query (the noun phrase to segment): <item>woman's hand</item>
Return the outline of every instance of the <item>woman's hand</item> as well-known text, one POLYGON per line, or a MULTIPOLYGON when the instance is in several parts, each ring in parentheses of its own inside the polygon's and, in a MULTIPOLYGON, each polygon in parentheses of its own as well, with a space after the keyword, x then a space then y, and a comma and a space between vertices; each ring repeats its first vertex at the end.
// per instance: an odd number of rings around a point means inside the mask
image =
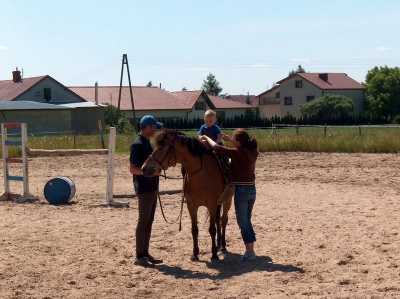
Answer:
POLYGON ((207 143, 212 147, 216 145, 216 144, 212 139, 205 135, 203 135, 200 137, 200 141, 206 143, 207 143))
POLYGON ((232 143, 232 141, 231 137, 225 134, 222 134, 222 139, 225 141, 232 143))

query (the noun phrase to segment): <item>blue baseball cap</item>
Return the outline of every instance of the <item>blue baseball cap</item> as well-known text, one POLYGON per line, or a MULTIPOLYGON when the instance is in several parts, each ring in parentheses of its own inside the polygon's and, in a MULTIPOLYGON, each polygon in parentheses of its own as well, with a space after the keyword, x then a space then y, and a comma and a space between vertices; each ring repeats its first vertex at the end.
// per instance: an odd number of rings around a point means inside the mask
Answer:
POLYGON ((140 121, 140 126, 143 127, 141 126, 154 125, 158 125, 156 126, 161 127, 164 125, 161 123, 156 121, 156 120, 153 116, 149 115, 146 115, 142 117, 140 121))

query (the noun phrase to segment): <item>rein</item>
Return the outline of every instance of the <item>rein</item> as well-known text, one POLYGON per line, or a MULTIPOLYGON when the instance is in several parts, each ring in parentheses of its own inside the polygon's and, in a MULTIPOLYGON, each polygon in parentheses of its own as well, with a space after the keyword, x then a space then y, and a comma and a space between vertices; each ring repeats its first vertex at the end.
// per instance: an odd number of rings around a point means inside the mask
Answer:
MULTIPOLYGON (((147 157, 151 159, 158 163, 158 164, 164 172, 164 175, 159 174, 166 179, 168 178, 171 179, 180 179, 182 178, 174 177, 167 177, 165 173, 165 168, 164 170, 163 164, 165 160, 172 150, 173 148, 174 150, 174 163, 173 167, 175 167, 177 163, 176 157, 175 142, 175 137, 173 137, 171 141, 166 137, 164 137, 170 144, 168 149, 161 161, 151 155, 147 157)), ((159 191, 157 191, 159 201, 162 214, 164 219, 166 223, 170 224, 174 224, 175 223, 180 219, 179 227, 179 231, 181 231, 181 229, 182 225, 181 225, 183 210, 183 206, 185 197, 186 189, 186 184, 188 175, 186 172, 184 176, 185 181, 184 183, 184 187, 182 191, 181 204, 180 212, 175 220, 176 221, 168 221, 166 218, 163 207, 159 191)), ((192 176, 198 173, 202 170, 203 164, 203 160, 201 154, 200 157, 200 164, 201 162, 200 168, 194 173, 190 175, 192 176)))

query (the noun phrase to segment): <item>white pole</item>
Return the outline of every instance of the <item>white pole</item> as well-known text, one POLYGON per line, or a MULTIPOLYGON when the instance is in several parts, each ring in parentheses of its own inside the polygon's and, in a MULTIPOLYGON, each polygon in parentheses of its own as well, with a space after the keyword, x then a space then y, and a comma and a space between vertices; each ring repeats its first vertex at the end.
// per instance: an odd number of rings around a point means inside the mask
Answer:
POLYGON ((22 153, 23 173, 23 187, 24 191, 23 196, 24 198, 28 198, 30 196, 29 189, 28 165, 26 154, 27 140, 27 124, 22 122, 21 127, 21 136, 22 146, 21 144, 22 149, 22 153))
POLYGON ((113 192, 114 172, 114 167, 115 147, 115 136, 116 128, 114 127, 110 127, 109 141, 108 152, 107 176, 107 190, 106 199, 107 203, 109 203, 113 202, 113 192))
POLYGON ((2 142, 3 170, 4 184, 4 192, 1 196, 1 197, 5 196, 5 199, 8 199, 8 195, 10 192, 10 188, 8 178, 7 179, 8 173, 8 169, 6 160, 8 156, 8 152, 6 144, 7 136, 7 129, 4 125, 4 123, 1 124, 2 142))

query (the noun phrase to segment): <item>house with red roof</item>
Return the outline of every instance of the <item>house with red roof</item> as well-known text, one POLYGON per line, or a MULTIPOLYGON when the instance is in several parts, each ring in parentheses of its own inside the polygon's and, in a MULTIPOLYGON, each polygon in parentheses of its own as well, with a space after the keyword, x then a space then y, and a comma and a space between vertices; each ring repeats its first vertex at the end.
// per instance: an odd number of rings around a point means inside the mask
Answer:
POLYGON ((98 130, 98 118, 104 123, 104 104, 110 104, 125 112, 126 117, 132 121, 136 118, 136 123, 145 115, 150 114, 159 119, 184 120, 190 121, 196 119, 203 119, 205 110, 214 109, 218 117, 224 120, 245 114, 246 109, 253 109, 252 105, 229 99, 208 95, 202 90, 168 92, 163 89, 156 87, 133 86, 132 88, 125 86, 80 86, 66 87, 48 75, 28 78, 22 78, 18 70, 13 72, 13 80, 6 80, 0 81, 0 122, 27 122, 29 133, 38 133, 75 131, 85 133, 92 133, 98 130))
MULTIPOLYGON (((218 117, 223 119, 230 118, 244 114, 246 109, 251 108, 251 105, 245 104, 227 99, 220 98, 215 96, 207 95, 203 90, 183 91, 169 92, 163 89, 156 87, 132 86, 132 93, 133 105, 135 113, 136 123, 145 115, 149 114, 158 119, 172 119, 174 120, 185 119, 189 121, 197 118, 202 119, 206 110, 211 109, 215 110, 218 117)), ((127 119, 134 120, 130 90, 129 86, 123 86, 121 89, 121 97, 119 94, 120 90, 120 86, 98 86, 97 97, 98 104, 110 104, 120 108, 120 110, 125 112, 127 119)), ((75 87, 68 87, 71 91, 90 102, 95 103, 95 87, 79 86, 75 87)))
POLYGON ((259 100, 260 116, 270 118, 274 116, 282 117, 287 115, 291 115, 297 118, 301 117, 299 106, 315 99, 322 97, 326 94, 341 95, 351 98, 354 104, 354 111, 350 114, 358 114, 364 112, 365 98, 365 93, 366 89, 363 85, 351 78, 346 73, 296 73, 277 82, 277 85, 266 91, 258 95, 259 100))
POLYGON ((259 106, 259 98, 255 95, 245 95, 241 94, 239 95, 229 95, 229 99, 231 99, 237 102, 248 104, 248 99, 250 103, 249 103, 252 107, 253 109, 259 106))
POLYGON ((25 78, 21 78, 21 72, 17 70, 12 72, 12 80, 4 80, 0 81, 0 123, 27 123, 28 133, 72 132, 92 133, 98 131, 98 122, 99 118, 104 124, 104 107, 90 103, 48 75, 35 77, 25 78))

